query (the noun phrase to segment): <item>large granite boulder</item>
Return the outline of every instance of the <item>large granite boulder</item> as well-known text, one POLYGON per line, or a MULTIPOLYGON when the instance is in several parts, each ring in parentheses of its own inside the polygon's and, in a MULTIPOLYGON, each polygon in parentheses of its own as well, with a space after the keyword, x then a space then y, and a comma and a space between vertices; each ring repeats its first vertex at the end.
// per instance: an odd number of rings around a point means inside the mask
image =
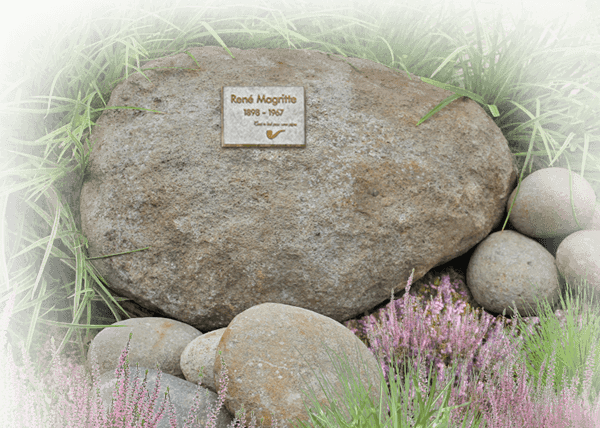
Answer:
POLYGON ((230 49, 233 55, 219 47, 203 47, 148 63, 113 90, 108 106, 132 106, 139 109, 107 109, 92 131, 92 151, 81 194, 81 224, 88 241, 90 258, 151 246, 146 250, 92 261, 112 290, 159 314, 180 320, 204 332, 226 327, 235 316, 254 305, 271 302, 307 309, 341 322, 353 318, 402 290, 413 267, 416 281, 432 268, 462 255, 486 237, 502 219, 509 194, 516 184, 517 165, 500 130, 477 103, 469 100, 453 102, 417 127, 417 121, 451 93, 423 82, 415 76, 370 61, 309 50, 230 49), (231 148, 221 146, 221 90, 223 86, 304 86, 306 104, 305 147, 231 148))

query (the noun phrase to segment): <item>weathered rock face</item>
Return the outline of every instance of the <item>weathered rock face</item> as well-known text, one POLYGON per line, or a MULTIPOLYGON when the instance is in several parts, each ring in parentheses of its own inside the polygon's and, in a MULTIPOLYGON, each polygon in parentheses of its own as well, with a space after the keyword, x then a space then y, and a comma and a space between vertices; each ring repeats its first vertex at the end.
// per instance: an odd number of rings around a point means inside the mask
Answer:
MULTIPOLYGON (((272 415, 277 415, 276 419, 292 423, 298 420, 308 423, 310 419, 304 404, 310 402, 302 391, 307 393, 314 392, 322 408, 331 404, 320 386, 325 380, 335 391, 328 392, 329 396, 343 397, 343 386, 335 369, 341 370, 337 358, 347 359, 350 372, 367 392, 371 386, 370 398, 378 408, 380 404, 385 411, 389 405, 388 399, 381 402, 380 374, 377 360, 365 345, 348 329, 332 320, 314 312, 285 305, 266 303, 249 309, 238 315, 223 332, 216 349, 212 375, 218 377, 223 369, 221 357, 228 368, 229 378, 225 406, 232 415, 241 412, 243 407, 256 415, 257 420, 265 419, 260 427, 273 427, 272 415)), ((346 420, 350 421, 350 415, 346 409, 341 409, 346 420)), ((217 381, 215 387, 221 390, 222 384, 217 381)))
POLYGON ((455 101, 416 128, 418 120, 451 93, 371 61, 307 50, 230 49, 235 59, 220 47, 191 48, 192 57, 182 54, 146 63, 144 75, 134 74, 114 89, 108 106, 134 106, 163 113, 126 109, 105 110, 90 138, 94 145, 81 193, 82 228, 89 241, 90 258, 151 246, 148 250, 92 261, 113 290, 149 309, 207 331, 227 326, 236 315, 260 303, 273 302, 307 309, 340 321, 348 320, 390 298, 390 290, 402 291, 413 267, 415 281, 432 268, 463 254, 486 237, 502 218, 508 195, 516 184, 517 168, 503 135, 479 105, 471 101, 455 101), (306 102, 306 148, 221 148, 221 86, 304 86, 306 102))

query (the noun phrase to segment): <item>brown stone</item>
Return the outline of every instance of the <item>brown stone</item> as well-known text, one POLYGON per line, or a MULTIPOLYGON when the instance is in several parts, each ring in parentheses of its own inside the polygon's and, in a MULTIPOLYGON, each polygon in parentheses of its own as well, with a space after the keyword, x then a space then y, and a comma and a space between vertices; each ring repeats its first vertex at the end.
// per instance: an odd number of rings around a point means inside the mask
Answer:
MULTIPOLYGON (((272 427, 272 413, 279 425, 285 421, 291 426, 299 419, 306 422, 310 420, 304 404, 314 408, 313 403, 306 394, 314 393, 322 408, 332 405, 320 386, 329 383, 331 389, 327 390, 327 395, 339 401, 345 387, 353 390, 355 386, 343 385, 337 372, 342 370, 338 358, 346 359, 355 381, 349 380, 350 384, 359 382, 366 392, 372 386, 369 396, 373 402, 387 409, 388 401, 380 402, 381 390, 378 362, 364 344, 346 328, 332 320, 314 312, 286 305, 266 303, 251 308, 238 315, 224 331, 216 349, 213 374, 216 380, 224 369, 222 361, 226 364, 228 379, 225 407, 232 415, 238 413, 243 405, 248 415, 253 411, 257 421, 264 420, 258 427, 272 427)), ((342 409, 346 420, 351 420, 347 410, 342 409)), ((216 387, 220 390, 221 384, 217 381, 216 387)), ((350 375, 344 371, 345 378, 350 375)))
POLYGON ((389 299, 390 291, 401 292, 413 267, 416 281, 432 268, 462 255, 487 236, 502 219, 507 198, 517 181, 516 163, 500 130, 480 106, 473 101, 453 102, 416 128, 417 121, 451 93, 371 61, 308 50, 231 49, 234 58, 218 47, 204 47, 144 64, 145 77, 137 73, 115 87, 108 106, 133 106, 162 113, 129 109, 105 110, 92 133, 93 148, 81 193, 82 228, 88 240, 90 258, 151 246, 148 250, 92 261, 112 290, 161 316, 175 318, 206 332, 227 326, 236 315, 257 304, 272 302, 308 309, 338 321, 350 319, 389 299), (221 86, 304 86, 306 101, 306 148, 221 148, 221 86))

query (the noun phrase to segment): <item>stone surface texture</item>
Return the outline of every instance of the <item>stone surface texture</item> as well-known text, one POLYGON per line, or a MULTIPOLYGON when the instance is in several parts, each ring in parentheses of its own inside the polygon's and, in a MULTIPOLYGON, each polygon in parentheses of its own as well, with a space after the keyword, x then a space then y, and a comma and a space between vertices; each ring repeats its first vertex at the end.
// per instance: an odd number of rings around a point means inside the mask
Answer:
POLYGON ((572 171, 570 179, 569 169, 554 167, 556 168, 546 168, 536 171, 525 178, 519 187, 513 190, 507 202, 507 210, 509 210, 518 191, 518 195, 510 213, 509 220, 516 230, 525 235, 534 238, 548 238, 568 235, 580 229, 573 215, 573 209, 571 205, 571 196, 572 194, 576 218, 582 228, 594 227, 595 221, 594 217, 596 201, 596 196, 590 183, 578 174, 572 171))
MULTIPOLYGON (((322 406, 329 403, 322 391, 319 382, 325 378, 335 390, 334 394, 343 394, 343 386, 338 380, 339 361, 332 365, 330 358, 346 358, 353 369, 354 376, 358 376, 360 365, 360 382, 374 386, 370 396, 374 402, 379 403, 380 392, 379 367, 377 361, 366 346, 349 330, 338 322, 311 311, 286 305, 266 303, 249 309, 235 317, 228 327, 204 334, 181 322, 160 318, 136 318, 112 324, 126 327, 105 328, 94 338, 88 352, 85 368, 91 374, 91 361, 98 360, 99 385, 105 415, 110 410, 111 398, 118 383, 115 370, 131 332, 128 358, 130 362, 128 378, 132 384, 135 378, 143 380, 148 369, 146 390, 153 395, 157 377, 161 370, 161 386, 153 410, 158 413, 168 386, 179 428, 183 427, 196 395, 201 399, 195 415, 201 424, 192 426, 206 426, 210 408, 214 404, 221 386, 217 380, 223 369, 221 356, 227 367, 228 381, 225 403, 219 414, 217 428, 226 427, 243 405, 249 415, 252 410, 258 421, 265 416, 265 423, 257 426, 271 426, 271 411, 279 423, 299 419, 307 421, 309 417, 304 408, 303 400, 313 405, 301 391, 314 392, 322 406), (202 386, 198 376, 202 366, 202 386), (185 378, 180 374, 185 369, 185 378)), ((169 428, 170 412, 165 412, 157 428, 169 428)))
POLYGON ((596 305, 600 304, 600 230, 582 230, 569 235, 559 246, 556 255, 556 263, 559 270, 566 280, 574 289, 578 290, 586 287, 581 283, 585 279, 589 288, 584 289, 588 296, 594 296, 596 305))
POLYGON ((506 308, 506 314, 513 315, 512 307, 516 307, 519 315, 526 317, 536 315, 536 299, 540 300, 546 299, 551 305, 555 305, 560 298, 560 290, 559 275, 554 258, 543 246, 532 239, 511 230, 492 233, 478 245, 471 258, 467 270, 467 283, 475 300, 487 310, 500 313, 506 308))
POLYGON ((98 365, 100 375, 109 372, 113 373, 118 366, 120 357, 128 342, 130 333, 134 333, 130 341, 129 361, 133 368, 137 362, 143 367, 155 368, 157 363, 162 371, 181 379, 185 379, 180 366, 180 357, 187 344, 203 333, 193 327, 181 322, 170 319, 156 317, 154 318, 133 318, 116 322, 112 325, 125 327, 112 327, 103 329, 94 339, 91 343, 88 353, 87 368, 91 368, 90 363, 94 357, 98 365))
POLYGON ((502 219, 509 194, 516 184, 516 163, 499 128, 478 104, 470 100, 453 102, 416 128, 418 120, 452 93, 420 81, 420 79, 367 60, 308 50, 269 49, 231 50, 234 58, 222 48, 204 47, 144 64, 144 74, 133 74, 113 90, 108 106, 128 106, 161 111, 157 113, 132 109, 105 110, 92 133, 93 148, 81 192, 81 222, 89 244, 89 258, 151 246, 147 250, 92 261, 112 290, 154 312, 180 320, 204 332, 226 327, 234 317, 249 308, 268 301, 311 310, 340 322, 354 317, 390 298, 390 290, 402 291, 413 267, 416 281, 432 268, 463 254, 485 238, 502 219), (221 148, 221 86, 305 86, 306 99, 306 148, 221 148))
MULTIPOLYGON (((216 350, 214 368, 215 378, 222 369, 221 358, 216 358, 220 350, 229 375, 229 381, 225 405, 231 414, 236 414, 243 405, 247 412, 254 411, 257 421, 264 417, 263 426, 271 426, 271 411, 279 422, 309 421, 309 417, 305 410, 304 401, 311 407, 312 402, 302 391, 315 393, 321 407, 330 404, 321 388, 325 378, 334 390, 326 392, 340 400, 343 395, 343 388, 335 369, 340 370, 335 354, 340 358, 346 358, 357 382, 360 370, 361 385, 367 390, 369 384, 373 386, 370 396, 376 406, 380 401, 380 378, 378 362, 365 345, 349 330, 338 322, 312 311, 281 304, 265 303, 251 308, 236 316, 223 333, 216 350)), ((351 417, 344 408, 347 420, 351 417)), ((382 406, 387 409, 387 399, 382 406)))

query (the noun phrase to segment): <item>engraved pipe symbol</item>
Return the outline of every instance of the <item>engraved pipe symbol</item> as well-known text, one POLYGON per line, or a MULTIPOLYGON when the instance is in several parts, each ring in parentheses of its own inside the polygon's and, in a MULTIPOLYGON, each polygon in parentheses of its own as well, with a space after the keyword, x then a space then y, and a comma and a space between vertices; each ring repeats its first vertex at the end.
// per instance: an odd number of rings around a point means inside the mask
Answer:
POLYGON ((266 134, 269 139, 273 139, 280 133, 286 131, 284 130, 280 130, 273 134, 271 130, 268 130, 266 133, 266 134))

